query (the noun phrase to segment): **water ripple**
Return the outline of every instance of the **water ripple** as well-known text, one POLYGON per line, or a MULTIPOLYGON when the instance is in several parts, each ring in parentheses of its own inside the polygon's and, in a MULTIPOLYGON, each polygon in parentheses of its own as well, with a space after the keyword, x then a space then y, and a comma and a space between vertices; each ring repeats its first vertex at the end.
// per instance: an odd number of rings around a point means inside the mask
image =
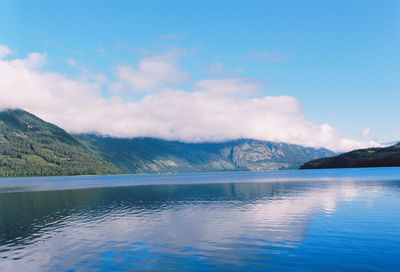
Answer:
POLYGON ((226 183, 185 185, 181 184, 92 188, 71 190, 0 193, 0 271, 22 271, 29 266, 31 271, 138 271, 154 270, 173 271, 179 270, 200 271, 228 270, 233 271, 263 271, 267 269, 275 271, 306 270, 395 270, 400 264, 397 257, 400 253, 400 181, 371 181, 353 179, 349 180, 325 181, 257 182, 226 183))

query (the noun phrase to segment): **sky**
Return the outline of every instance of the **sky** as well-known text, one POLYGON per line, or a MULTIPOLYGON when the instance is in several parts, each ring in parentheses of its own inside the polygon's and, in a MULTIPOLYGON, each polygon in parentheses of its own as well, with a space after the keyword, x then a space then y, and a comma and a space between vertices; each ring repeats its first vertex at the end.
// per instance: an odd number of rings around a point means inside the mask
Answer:
POLYGON ((240 138, 252 138, 328 148, 335 151, 345 151, 400 139, 400 106, 400 1, 284 1, 0 1, 0 108, 22 108, 73 133, 97 133, 117 137, 149 136, 190 142, 219 141, 240 138))

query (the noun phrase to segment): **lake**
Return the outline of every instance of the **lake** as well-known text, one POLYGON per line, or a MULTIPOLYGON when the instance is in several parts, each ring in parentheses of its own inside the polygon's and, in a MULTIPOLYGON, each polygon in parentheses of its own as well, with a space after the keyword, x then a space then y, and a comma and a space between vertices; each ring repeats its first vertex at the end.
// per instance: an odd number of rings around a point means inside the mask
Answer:
POLYGON ((400 168, 384 168, 254 172, 205 173, 191 174, 20 178, 0 179, 0 271, 222 271, 400 271, 400 168))

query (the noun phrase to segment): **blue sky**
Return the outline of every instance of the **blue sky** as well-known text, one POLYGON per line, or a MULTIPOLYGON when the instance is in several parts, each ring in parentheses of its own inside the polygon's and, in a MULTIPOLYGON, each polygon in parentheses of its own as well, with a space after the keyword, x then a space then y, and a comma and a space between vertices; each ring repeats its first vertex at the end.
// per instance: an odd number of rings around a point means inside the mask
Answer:
MULTIPOLYGON (((80 70, 67 64, 66 59, 73 60, 92 72, 104 74, 111 80, 115 79, 115 67, 119 64, 128 64, 135 68, 141 59, 166 52, 184 50, 179 59, 179 67, 189 73, 192 81, 199 81, 211 78, 245 78, 259 80, 266 85, 257 96, 292 96, 300 103, 306 119, 313 124, 330 124, 341 136, 355 139, 382 141, 400 139, 399 105, 400 93, 400 1, 112 1, 3 1, 0 5, 0 43, 14 51, 13 57, 22 58, 32 52, 38 52, 46 55, 45 71, 53 71, 69 77, 79 76, 80 70), (367 128, 371 129, 368 135, 362 136, 361 131, 367 128)), ((102 86, 103 95, 106 99, 112 95, 108 87, 102 86)), ((190 89, 190 82, 185 82, 179 87, 190 89)), ((143 93, 135 98, 140 99, 143 93)))

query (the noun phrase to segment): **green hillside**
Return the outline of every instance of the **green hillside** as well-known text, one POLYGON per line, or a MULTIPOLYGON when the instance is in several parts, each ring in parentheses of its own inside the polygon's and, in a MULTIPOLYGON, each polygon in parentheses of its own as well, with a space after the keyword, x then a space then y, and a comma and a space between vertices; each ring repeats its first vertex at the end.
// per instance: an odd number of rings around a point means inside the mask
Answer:
POLYGON ((25 111, 21 110, 5 110, 0 113, 0 177, 21 176, 66 175, 86 175, 111 174, 122 173, 119 169, 95 155, 75 138, 60 128, 52 124, 48 123, 25 111))
POLYGON ((304 169, 311 169, 334 168, 346 168, 369 167, 379 167, 400 166, 400 143, 389 147, 381 148, 373 148, 363 149, 357 150, 342 154, 337 156, 313 160, 304 164, 299 168, 304 169))
POLYGON ((334 155, 331 151, 324 149, 305 148, 301 146, 288 144, 244 139, 219 143, 187 143, 150 138, 144 138, 122 139, 98 136, 94 135, 75 135, 79 139, 93 151, 107 161, 111 162, 119 168, 125 173, 164 173, 210 171, 249 170, 253 171, 287 169, 296 169, 303 163, 309 160, 334 155))

